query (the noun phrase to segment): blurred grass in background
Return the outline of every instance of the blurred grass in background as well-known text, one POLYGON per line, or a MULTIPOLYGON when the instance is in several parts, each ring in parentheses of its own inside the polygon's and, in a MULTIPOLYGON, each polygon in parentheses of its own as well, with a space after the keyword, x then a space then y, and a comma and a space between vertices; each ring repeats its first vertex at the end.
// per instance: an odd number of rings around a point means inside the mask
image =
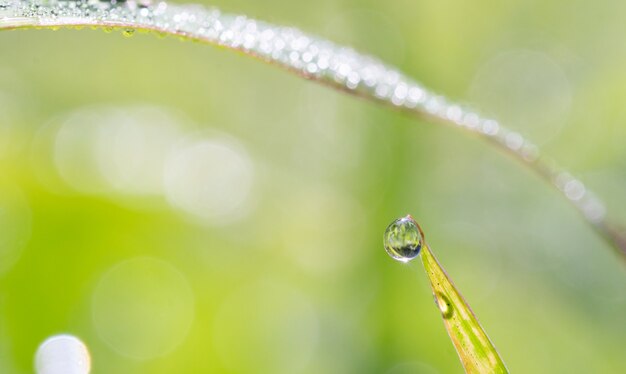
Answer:
MULTIPOLYGON (((382 231, 391 220, 410 212, 420 221, 439 257, 493 339, 512 372, 618 373, 626 371, 623 343, 626 332, 626 284, 623 264, 560 197, 528 171, 479 141, 451 129, 416 122, 401 115, 296 78, 280 70, 217 48, 142 35, 127 39, 101 32, 64 30, 0 32, 0 340, 0 373, 31 373, 35 347, 52 333, 67 332, 80 336, 92 351, 95 373, 231 372, 236 373, 443 373, 462 371, 431 297, 424 275, 391 261, 382 250, 382 231)), ((211 3, 224 10, 297 27, 382 57, 435 90, 492 114, 532 139, 604 197, 613 214, 626 223, 626 113, 624 109, 626 46, 623 2, 423 1, 239 1, 211 3)))

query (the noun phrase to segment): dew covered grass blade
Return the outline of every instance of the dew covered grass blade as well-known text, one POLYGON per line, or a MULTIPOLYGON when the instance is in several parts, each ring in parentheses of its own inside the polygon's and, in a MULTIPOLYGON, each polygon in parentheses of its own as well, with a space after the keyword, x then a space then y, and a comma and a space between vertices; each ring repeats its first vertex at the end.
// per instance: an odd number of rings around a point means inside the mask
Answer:
POLYGON ((386 64, 374 57, 359 53, 353 49, 303 32, 295 28, 276 25, 238 15, 223 13, 218 9, 195 5, 178 5, 162 1, 140 0, 117 1, 95 0, 0 0, 0 29, 40 28, 57 29, 63 27, 74 28, 91 27, 111 31, 118 28, 126 36, 133 35, 135 30, 153 32, 161 36, 170 35, 183 39, 206 43, 235 50, 288 70, 300 76, 351 94, 393 107, 432 122, 444 124, 459 128, 483 138, 533 171, 559 191, 582 215, 586 221, 626 260, 626 231, 607 218, 605 205, 587 186, 540 153, 537 146, 516 132, 508 129, 494 119, 486 118, 463 106, 451 102, 443 96, 429 90, 394 67, 386 64))

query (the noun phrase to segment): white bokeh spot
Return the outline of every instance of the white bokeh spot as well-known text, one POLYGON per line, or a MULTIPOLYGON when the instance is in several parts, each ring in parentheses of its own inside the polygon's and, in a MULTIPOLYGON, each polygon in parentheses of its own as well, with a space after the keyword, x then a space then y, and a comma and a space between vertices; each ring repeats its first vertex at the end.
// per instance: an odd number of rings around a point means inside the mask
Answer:
POLYGON ((35 358, 35 366, 37 374, 88 374, 91 369, 91 359, 87 346, 79 339, 71 335, 63 334, 53 336, 45 340, 38 348, 35 358))
POLYGON ((244 216, 250 210, 250 202, 253 185, 253 164, 246 151, 235 140, 222 138, 194 139, 178 147, 167 159, 164 176, 164 182, 166 198, 173 207, 204 223, 212 225, 219 225, 232 222, 244 216))

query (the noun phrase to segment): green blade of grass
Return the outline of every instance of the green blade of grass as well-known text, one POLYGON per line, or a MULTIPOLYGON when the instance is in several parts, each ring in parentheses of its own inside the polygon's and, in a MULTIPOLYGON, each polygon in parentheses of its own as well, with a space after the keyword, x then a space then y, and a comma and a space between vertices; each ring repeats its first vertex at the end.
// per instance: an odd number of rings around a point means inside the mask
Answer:
POLYGON ((385 64, 373 57, 361 54, 351 49, 305 33, 295 28, 275 25, 241 16, 223 13, 217 9, 193 5, 178 5, 165 2, 136 1, 42 0, 0 0, 0 30, 31 28, 100 28, 109 32, 118 28, 128 37, 136 31, 153 32, 160 36, 171 35, 182 39, 206 43, 234 50, 286 69, 300 76, 326 85, 347 93, 390 106, 423 119, 460 128, 483 138, 519 161, 553 186, 576 207, 590 225, 617 250, 622 259, 626 259, 626 233, 621 225, 617 225, 607 217, 604 203, 579 180, 573 177, 551 160, 540 154, 538 147, 517 133, 507 129, 500 123, 451 102, 408 77, 396 68, 385 64))
POLYGON ((424 234, 420 226, 410 214, 392 222, 385 231, 384 238, 384 246, 387 253, 395 260, 406 263, 419 256, 421 259, 432 288, 435 302, 442 315, 443 321, 452 342, 467 373, 508 373, 505 364, 469 306, 439 263, 424 238, 424 234))
POLYGON ((435 302, 441 313, 444 324, 467 373, 508 373, 506 366, 500 356, 468 304, 464 299, 435 257, 427 244, 422 249, 420 257, 432 288, 435 302))

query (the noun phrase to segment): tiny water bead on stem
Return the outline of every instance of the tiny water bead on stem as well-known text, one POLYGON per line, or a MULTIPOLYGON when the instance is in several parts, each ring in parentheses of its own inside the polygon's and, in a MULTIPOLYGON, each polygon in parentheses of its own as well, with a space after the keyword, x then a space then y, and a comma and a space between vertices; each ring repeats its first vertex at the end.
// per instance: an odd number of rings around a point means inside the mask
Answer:
POLYGON ((384 237, 384 246, 386 251, 392 258, 405 263, 418 256, 423 244, 423 236, 413 217, 407 216, 396 220, 387 227, 384 237))
POLYGON ((440 312, 449 336, 453 343, 466 373, 508 373, 506 366, 492 343, 469 306, 439 263, 425 241, 422 229, 412 216, 408 215, 392 222, 387 228, 384 235, 384 245, 387 252, 393 259, 406 263, 420 255, 421 259, 432 289, 435 303, 440 312))

